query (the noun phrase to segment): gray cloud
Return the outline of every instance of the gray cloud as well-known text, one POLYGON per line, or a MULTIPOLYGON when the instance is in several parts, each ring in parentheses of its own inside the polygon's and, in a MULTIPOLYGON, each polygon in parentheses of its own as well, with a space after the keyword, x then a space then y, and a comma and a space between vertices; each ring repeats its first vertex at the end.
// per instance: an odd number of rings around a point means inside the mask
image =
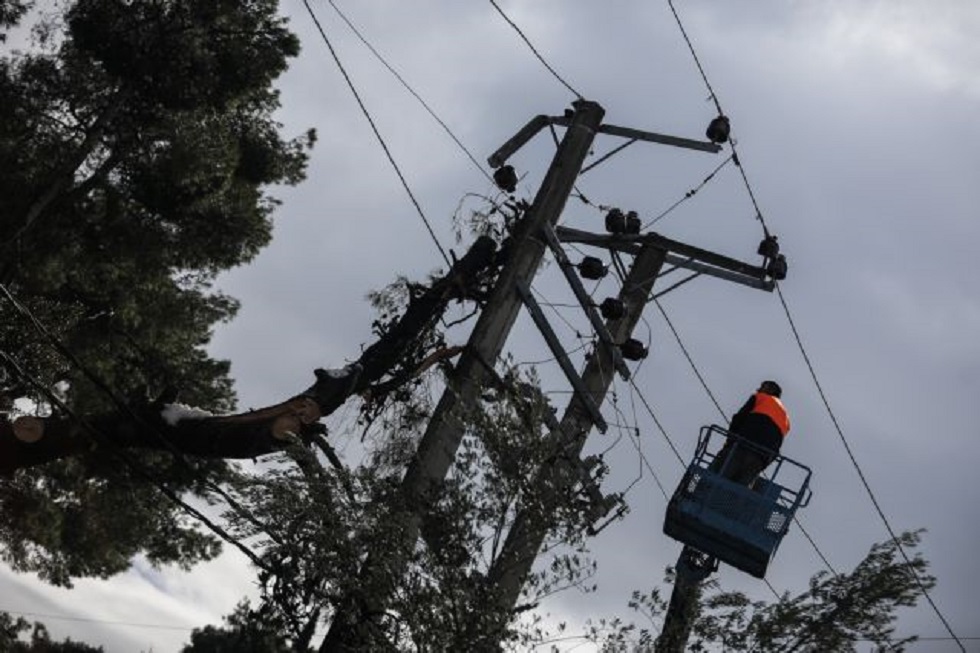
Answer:
MULTIPOLYGON (((980 636, 976 605, 980 568, 975 559, 980 491, 972 481, 980 447, 975 436, 980 388, 978 222, 978 11, 970 2, 790 2, 677 3, 723 105, 732 118, 742 158, 770 227, 778 234, 792 266, 783 289, 824 386, 863 471, 896 529, 929 527, 924 549, 940 582, 933 596, 960 636, 980 636)), ((305 49, 282 83, 284 124, 296 131, 315 125, 322 136, 305 186, 284 190, 274 243, 251 265, 222 277, 221 286, 244 302, 240 318, 217 332, 213 352, 232 359, 243 405, 260 406, 306 386, 313 366, 338 366, 368 340, 371 314, 363 296, 400 273, 420 277, 441 265, 439 256, 320 41, 296 3, 286 3, 305 49)), ((834 566, 844 570, 887 536, 821 404, 775 296, 703 278, 664 297, 665 306, 726 412, 734 411, 762 376, 781 379, 795 423, 785 451, 814 469, 814 500, 801 519, 834 566)), ((384 3, 340 5, 482 160, 536 113, 561 113, 570 99, 487 3, 384 3)), ((562 76, 608 110, 606 122, 699 138, 714 109, 665 3, 551 2, 504 4, 562 76)), ((318 12, 443 243, 452 244, 449 218, 465 191, 486 192, 487 182, 433 121, 325 7, 318 12)), ((647 471, 628 496, 633 512, 594 541, 600 589, 596 595, 563 594, 544 609, 575 618, 623 613, 630 590, 656 585, 680 547, 660 533, 665 501, 647 471)), ((635 145, 581 179, 581 190, 592 199, 655 215, 702 179, 721 159, 665 147, 635 145)), ((670 237, 752 261, 761 230, 735 169, 731 168, 655 228, 670 237)), ((654 307, 646 314, 655 351, 637 378, 683 455, 690 455, 699 425, 719 419, 654 307)), ((770 581, 778 590, 800 591, 822 563, 797 529, 792 529, 772 566, 770 581)), ((643 448, 669 491, 682 468, 637 403, 643 448)), ((625 438, 609 454, 611 492, 625 488, 641 470, 635 451, 625 438)), ((530 194, 541 179, 552 149, 547 136, 514 157, 530 194)), ((925 605, 902 617, 901 631, 942 637, 943 627, 925 605)), ((522 359, 548 358, 534 329, 522 322, 510 344, 522 359)), ((769 599, 764 584, 726 569, 719 576, 723 585, 769 599)), ((564 217, 568 224, 600 230, 600 213, 572 201, 564 217)), ((230 568, 207 566, 180 582, 222 583, 230 568)), ((551 299, 563 293, 552 268, 535 281, 551 299)), ((57 600, 66 612, 86 614, 87 602, 68 595, 57 600)), ((618 386, 618 406, 632 419, 630 388, 618 386)), ((949 641, 917 645, 916 653, 955 650, 949 641)), ((616 437, 595 435, 590 450, 603 450, 616 437)), ((147 587, 147 619, 162 600, 147 587)), ((154 651, 174 650, 170 640, 154 639, 154 651)), ((597 154, 616 144, 603 139, 597 154)), ((545 379, 559 389, 554 371, 545 379)))

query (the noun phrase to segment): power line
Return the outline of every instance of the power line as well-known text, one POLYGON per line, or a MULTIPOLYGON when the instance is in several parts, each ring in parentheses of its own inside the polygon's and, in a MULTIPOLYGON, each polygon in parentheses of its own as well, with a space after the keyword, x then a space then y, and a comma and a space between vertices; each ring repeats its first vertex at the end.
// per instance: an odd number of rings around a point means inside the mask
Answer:
MULTIPOLYGON (((132 457, 126 454, 121 448, 113 447, 110 451, 137 474, 151 483, 172 502, 203 524, 217 536, 236 547, 260 569, 269 569, 252 550, 200 512, 182 500, 178 495, 132 457)), ((96 442, 103 440, 111 443, 93 426, 74 412, 38 380, 26 372, 16 360, 6 352, 0 351, 0 357, 20 376, 44 394, 50 402, 83 428, 84 432, 96 442)))
POLYGON ((331 6, 352 31, 371 52, 395 77, 410 94, 415 97, 432 118, 436 121, 466 155, 474 165, 489 181, 493 182, 493 178, 471 152, 454 133, 447 124, 413 88, 402 76, 366 38, 336 4, 333 0, 327 0, 331 6))
POLYGON ((452 267, 452 262, 435 233, 428 219, 411 189, 407 181, 362 99, 312 8, 307 0, 303 0, 303 3, 353 95, 396 173, 402 185, 423 222, 431 238, 448 266, 452 267))
MULTIPOLYGON (((50 346, 78 370, 123 413, 127 415, 159 441, 186 469, 199 478, 208 489, 224 499, 232 510, 263 531, 277 544, 282 544, 279 537, 249 511, 244 508, 226 492, 215 483, 197 473, 181 452, 159 429, 148 423, 139 415, 102 379, 91 370, 56 336, 36 317, 30 309, 16 298, 5 284, 0 283, 0 292, 32 325, 46 340, 50 346)), ((64 407, 67 415, 73 413, 42 384, 31 377, 16 363, 8 353, 4 355, 18 371, 48 397, 64 407)), ((98 431, 92 430, 98 436, 98 431)))
POLYGON ((520 28, 501 8, 495 0, 489 0, 491 4, 504 19, 518 34, 538 59, 553 76, 567 89, 579 99, 584 99, 584 96, 576 90, 558 74, 554 68, 550 65, 535 47, 520 28))
POLYGON ((589 165, 585 167, 579 172, 579 176, 583 175, 609 159, 624 149, 637 142, 637 139, 633 138, 628 140, 624 143, 619 145, 600 157, 589 165))
POLYGON ((730 162, 736 158, 734 154, 727 158, 710 172, 697 186, 689 190, 669 207, 643 225, 643 230, 648 229, 662 219, 671 213, 682 204, 693 197, 697 193, 714 178, 716 174, 730 162))
POLYGON ((723 114, 720 103, 712 87, 698 56, 675 7, 672 0, 667 0, 668 4, 683 37, 691 53, 700 74, 710 94, 710 99, 714 102, 719 114, 723 114))
MULTIPOLYGON (((965 653, 965 648, 932 598, 913 566, 907 553, 902 546, 851 450, 812 365, 780 287, 777 283, 776 290, 795 339, 820 396, 849 457, 877 512, 892 539, 907 565, 921 592, 951 637, 965 653)), ((724 115, 720 102, 712 87, 695 49, 671 0, 667 0, 669 6, 719 114, 724 115)), ((762 225, 764 232, 768 236, 769 232, 749 179, 738 156, 735 138, 729 137, 733 160, 738 168, 751 201, 756 211, 756 216, 762 225)))
POLYGON ((685 465, 685 458, 681 455, 648 401, 640 390, 635 381, 635 376, 631 376, 629 380, 630 384, 636 392, 648 414, 654 422, 658 429, 664 437, 675 456, 682 465, 685 465))
POLYGON ((724 421, 728 422, 728 417, 723 409, 698 368, 674 325, 660 301, 653 297, 653 300, 674 336, 684 355, 703 388, 718 411, 724 421))
MULTIPOLYGON (((651 464, 649 460, 643 451, 639 436, 639 430, 637 427, 637 436, 635 440, 631 437, 630 440, 636 450, 642 466, 646 468, 653 478, 656 484, 664 497, 665 501, 669 502, 670 496, 651 464)), ((631 395, 631 403, 633 407, 634 415, 634 419, 636 422, 635 409, 635 397, 637 393, 635 386, 630 387, 631 395)))
POLYGON ((139 623, 72 616, 60 614, 29 612, 8 609, 0 607, 0 612, 28 617, 34 617, 46 619, 91 623, 120 626, 172 630, 191 631, 196 628, 192 626, 185 626, 158 624, 139 623))
MULTIPOLYGON (((719 99, 712 86, 703 67, 691 40, 675 7, 672 0, 666 0, 683 37, 694 60, 703 81, 717 110, 720 117, 725 115, 719 99)), ((756 212, 756 217, 760 222, 766 235, 769 236, 769 231, 749 180, 739 158, 736 146, 736 139, 731 134, 728 141, 732 151, 732 158, 739 170, 745 186, 756 212)))
MULTIPOLYGON (((663 307, 654 297, 654 301, 675 337, 684 354, 704 389, 725 421, 728 422, 728 417, 718 402, 703 376, 698 369, 682 340, 679 333, 663 307)), ((836 576, 839 575, 810 534, 806 530, 800 520, 794 516, 794 520, 809 543, 828 570, 836 576)), ((773 587, 769 585, 770 589, 778 596, 773 587)))
POLYGON ((965 653, 965 648, 930 595, 921 579, 912 566, 912 562, 893 529, 853 453, 819 380, 792 316, 780 286, 777 284, 776 291, 799 349, 824 405, 849 458, 870 498, 875 509, 885 526, 897 549, 905 561, 920 590, 950 635, 965 653))

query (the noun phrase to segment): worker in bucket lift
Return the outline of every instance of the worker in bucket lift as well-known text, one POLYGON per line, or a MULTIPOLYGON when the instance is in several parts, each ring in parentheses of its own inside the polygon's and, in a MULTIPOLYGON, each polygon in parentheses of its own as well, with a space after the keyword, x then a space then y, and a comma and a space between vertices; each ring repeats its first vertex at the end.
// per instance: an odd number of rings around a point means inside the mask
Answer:
POLYGON ((775 381, 767 380, 762 383, 759 388, 733 417, 728 430, 741 437, 743 441, 728 439, 709 468, 713 471, 719 472, 728 460, 724 475, 737 483, 752 486, 757 476, 778 454, 783 440, 791 428, 788 413, 780 398, 782 393, 781 387, 775 381))

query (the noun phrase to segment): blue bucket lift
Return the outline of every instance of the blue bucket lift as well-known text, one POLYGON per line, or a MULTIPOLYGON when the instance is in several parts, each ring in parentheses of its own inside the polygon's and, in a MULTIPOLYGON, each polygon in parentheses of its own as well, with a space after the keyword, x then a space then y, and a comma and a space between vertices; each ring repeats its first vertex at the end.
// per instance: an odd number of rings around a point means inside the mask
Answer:
POLYGON ((777 456, 750 487, 731 480, 725 476, 737 448, 754 446, 737 435, 713 424, 701 429, 695 456, 669 502, 664 523, 664 533, 697 550, 759 578, 764 578, 768 565, 798 508, 807 505, 812 493, 809 487, 811 469, 788 458, 777 456), (724 460, 718 458, 724 443, 729 440, 733 441, 724 460))

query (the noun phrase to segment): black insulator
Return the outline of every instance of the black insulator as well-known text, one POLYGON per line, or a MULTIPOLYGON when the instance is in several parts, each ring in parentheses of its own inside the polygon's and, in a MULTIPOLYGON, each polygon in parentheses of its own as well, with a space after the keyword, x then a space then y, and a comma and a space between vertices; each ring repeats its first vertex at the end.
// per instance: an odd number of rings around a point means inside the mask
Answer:
POLYGON ((779 246, 776 235, 767 235, 760 243, 758 249, 758 254, 767 258, 775 258, 779 253, 779 246))
POLYGON ((608 270, 599 258, 589 256, 585 256, 578 267, 580 275, 585 279, 594 280, 598 280, 602 278, 607 274, 608 270))
POLYGON ((615 234, 624 233, 626 230, 626 217, 621 210, 617 208, 612 208, 607 214, 605 220, 605 227, 608 232, 615 234))
POLYGON ((788 265, 785 256, 781 254, 779 254, 770 261, 767 271, 772 278, 778 281, 786 278, 788 269, 788 265))
POLYGON ((721 144, 729 141, 730 131, 730 124, 728 118, 723 115, 719 115, 710 122, 706 132, 706 136, 711 142, 721 144))
POLYGON ((632 361, 637 361, 645 359, 649 353, 649 349, 636 339, 630 338, 620 346, 621 351, 623 358, 632 361))
POLYGON ((626 214, 625 233, 635 235, 640 233, 642 223, 636 211, 630 211, 626 214))
POLYGON ((500 189, 508 193, 515 193, 518 180, 517 175, 513 166, 506 165, 495 170, 493 177, 496 184, 500 189))
POLYGON ((603 317, 610 320, 623 318, 626 314, 626 307, 624 302, 617 298, 610 297, 603 300, 600 306, 600 311, 603 317))

